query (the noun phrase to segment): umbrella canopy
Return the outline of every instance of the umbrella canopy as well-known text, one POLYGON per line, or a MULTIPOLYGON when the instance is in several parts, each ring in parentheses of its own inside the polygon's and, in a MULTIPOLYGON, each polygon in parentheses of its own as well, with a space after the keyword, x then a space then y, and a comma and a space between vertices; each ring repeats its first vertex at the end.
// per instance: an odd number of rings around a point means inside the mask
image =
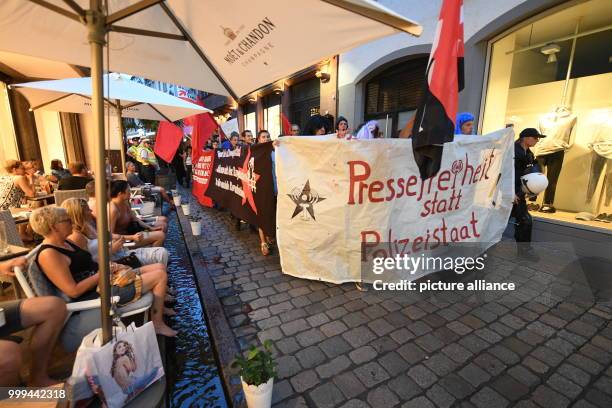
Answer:
MULTIPOLYGON (((346 51, 359 45, 398 32, 421 35, 421 26, 372 0, 261 0, 255 1, 227 0, 222 3, 210 0, 109 0, 104 24, 109 31, 108 70, 127 73, 238 98, 333 55, 346 51)), ((82 66, 92 66, 90 48, 87 42, 87 28, 83 23, 91 0, 2 0, 0 4, 0 49, 82 66)))
MULTIPOLYGON (((192 115, 211 111, 203 107, 130 80, 129 77, 117 74, 108 74, 103 77, 105 101, 113 115, 120 111, 121 117, 167 121, 174 121, 192 115)), ((40 81, 10 85, 24 95, 30 104, 32 110, 46 110, 77 113, 91 113, 91 103, 92 87, 91 78, 72 78, 60 80, 40 81)))

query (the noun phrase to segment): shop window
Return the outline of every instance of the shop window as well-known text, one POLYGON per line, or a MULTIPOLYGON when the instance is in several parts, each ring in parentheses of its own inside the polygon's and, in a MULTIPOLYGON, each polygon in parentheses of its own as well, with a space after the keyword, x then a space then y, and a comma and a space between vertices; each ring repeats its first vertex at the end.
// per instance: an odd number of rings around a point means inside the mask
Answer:
POLYGON ((427 55, 397 63, 368 80, 365 85, 365 121, 376 120, 384 137, 397 137, 399 133, 415 113, 424 93, 426 67, 428 60, 427 55))
POLYGON ((264 118, 264 129, 268 130, 272 139, 276 139, 281 133, 281 98, 280 94, 272 94, 264 97, 263 101, 264 111, 263 110, 264 118))
POLYGON ((250 130, 255 136, 257 129, 256 104, 249 104, 245 106, 243 111, 244 113, 244 130, 250 130))
POLYGON ((612 31, 608 28, 612 23, 612 2, 604 0, 590 0, 535 19, 490 43, 489 68, 482 118, 481 132, 486 133, 512 125, 516 134, 528 127, 538 128, 546 136, 533 149, 542 170, 549 178, 549 188, 529 204, 533 215, 549 219, 576 222, 586 226, 612 230, 612 150, 612 100, 609 93, 612 88, 612 65, 609 60, 612 53, 612 31), (579 34, 589 34, 573 38, 577 25, 579 34))

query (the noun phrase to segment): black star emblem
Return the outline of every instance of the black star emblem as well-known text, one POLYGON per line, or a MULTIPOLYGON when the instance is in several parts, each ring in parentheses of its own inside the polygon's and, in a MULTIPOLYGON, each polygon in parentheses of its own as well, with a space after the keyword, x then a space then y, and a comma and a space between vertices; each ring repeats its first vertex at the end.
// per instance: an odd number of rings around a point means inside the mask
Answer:
POLYGON ((313 205, 321 201, 325 200, 325 198, 320 196, 313 190, 311 190, 309 183, 308 179, 301 192, 294 190, 291 194, 287 194, 296 205, 296 207, 292 216, 292 219, 306 209, 310 215, 313 220, 317 220, 315 218, 313 205))

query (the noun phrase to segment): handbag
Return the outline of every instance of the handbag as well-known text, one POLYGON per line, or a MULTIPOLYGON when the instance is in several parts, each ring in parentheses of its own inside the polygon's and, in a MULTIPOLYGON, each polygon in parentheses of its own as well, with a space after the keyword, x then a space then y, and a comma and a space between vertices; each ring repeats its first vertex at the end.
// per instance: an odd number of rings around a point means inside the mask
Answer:
POLYGON ((132 283, 137 280, 138 275, 136 272, 136 270, 131 267, 121 264, 115 263, 111 263, 110 269, 111 273, 111 285, 116 286, 122 288, 132 283))
POLYGON ((115 261, 117 263, 125 265, 130 267, 134 269, 142 267, 143 265, 139 259, 136 255, 135 252, 130 252, 129 254, 115 261))
POLYGON ((91 388, 108 408, 118 408, 122 407, 163 376, 164 372, 156 336, 152 321, 137 328, 133 322, 123 333, 118 334, 115 339, 91 353, 86 365, 86 374, 91 388))

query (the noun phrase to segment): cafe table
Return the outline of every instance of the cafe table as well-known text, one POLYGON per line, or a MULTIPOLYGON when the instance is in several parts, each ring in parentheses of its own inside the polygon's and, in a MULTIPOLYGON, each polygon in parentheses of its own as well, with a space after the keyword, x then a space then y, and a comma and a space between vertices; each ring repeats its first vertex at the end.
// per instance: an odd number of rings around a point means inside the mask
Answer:
POLYGON ((44 201, 44 205, 47 205, 51 203, 55 199, 54 194, 48 194, 45 193, 41 194, 37 194, 36 196, 30 197, 26 197, 26 200, 29 201, 36 202, 40 202, 44 201))
POLYGON ((15 258, 17 257, 26 255, 30 250, 30 248, 28 248, 20 246, 12 245, 8 245, 8 252, 3 252, 5 253, 0 252, 0 261, 4 261, 15 258))

